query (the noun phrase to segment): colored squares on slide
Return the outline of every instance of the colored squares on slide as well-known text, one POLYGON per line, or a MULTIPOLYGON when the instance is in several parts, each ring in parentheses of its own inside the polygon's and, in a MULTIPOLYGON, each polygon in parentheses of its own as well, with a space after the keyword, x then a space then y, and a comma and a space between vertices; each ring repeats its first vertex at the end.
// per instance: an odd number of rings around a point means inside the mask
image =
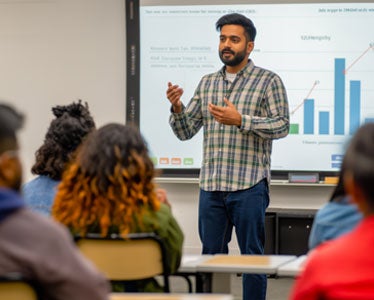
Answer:
POLYGON ((186 158, 174 157, 171 158, 167 157, 161 157, 159 158, 155 157, 151 157, 151 159, 154 165, 157 166, 179 166, 183 165, 186 166, 193 166, 194 164, 194 159, 190 157, 186 158))

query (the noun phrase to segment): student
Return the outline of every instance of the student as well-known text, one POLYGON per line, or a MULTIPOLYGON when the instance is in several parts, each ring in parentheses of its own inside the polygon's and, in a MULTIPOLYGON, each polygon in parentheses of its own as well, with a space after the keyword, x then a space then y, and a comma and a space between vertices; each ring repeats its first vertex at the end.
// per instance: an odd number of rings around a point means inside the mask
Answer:
POLYGON ((349 299, 373 299, 374 291, 374 258, 373 254, 374 242, 374 123, 367 123, 357 130, 350 143, 343 161, 344 167, 344 185, 347 193, 363 214, 363 220, 350 232, 334 240, 325 243, 313 250, 308 258, 303 272, 297 280, 290 298, 291 300, 336 299, 344 300, 349 299))
POLYGON ((22 116, 12 108, 4 104, 0 104, 0 276, 12 273, 17 273, 27 279, 35 281, 40 289, 40 299, 59 300, 79 300, 83 299, 102 300, 107 299, 109 290, 108 282, 80 253, 73 242, 68 230, 60 224, 32 211, 26 207, 22 198, 19 193, 22 176, 21 166, 18 154, 18 145, 15 132, 22 126, 23 120, 22 116))
POLYGON ((37 177, 27 183, 23 187, 23 194, 27 205, 33 210, 49 216, 54 197, 56 192, 56 188, 60 181, 64 170, 67 164, 72 157, 76 149, 81 143, 88 133, 95 129, 95 124, 93 118, 90 114, 87 102, 84 106, 81 101, 74 103, 68 105, 56 106, 52 108, 53 115, 55 116, 50 125, 45 136, 44 142, 35 154, 36 161, 31 170, 33 174, 38 175, 37 177))
POLYGON ((356 204, 352 202, 350 197, 346 193, 344 186, 344 180, 343 176, 344 172, 344 167, 343 165, 339 175, 338 185, 335 188, 333 193, 330 198, 330 201, 323 206, 317 213, 314 220, 309 238, 309 249, 312 249, 324 242, 338 237, 352 230, 362 219, 362 214, 358 209, 356 204))
MULTIPOLYGON (((100 233, 103 237, 115 232, 125 236, 129 233, 148 232, 154 232, 164 240, 168 259, 172 273, 178 269, 181 259, 183 239, 183 234, 177 222, 172 215, 169 206, 159 200, 153 180, 154 176, 154 166, 149 156, 146 144, 138 130, 132 126, 117 124, 108 124, 89 135, 78 151, 76 159, 67 169, 58 188, 52 211, 53 217, 70 228, 73 234, 100 233)), ((137 291, 160 291, 160 288, 155 280, 147 280, 138 283, 137 291)))

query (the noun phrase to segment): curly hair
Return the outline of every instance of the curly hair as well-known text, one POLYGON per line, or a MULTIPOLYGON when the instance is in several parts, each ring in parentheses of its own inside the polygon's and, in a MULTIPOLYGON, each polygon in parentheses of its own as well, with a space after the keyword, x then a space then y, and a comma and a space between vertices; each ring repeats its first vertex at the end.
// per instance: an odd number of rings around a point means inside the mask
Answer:
POLYGON ((112 123, 102 127, 91 134, 79 149, 75 161, 65 171, 57 192, 52 209, 52 216, 58 221, 72 229, 73 233, 83 235, 89 232, 98 232, 104 236, 115 231, 123 236, 135 230, 136 226, 141 226, 141 216, 147 210, 157 211, 160 207, 160 203, 156 195, 153 180, 155 174, 153 164, 148 154, 148 148, 138 129, 132 126, 112 123))
POLYGON ((95 129, 95 123, 88 109, 88 104, 82 105, 80 99, 79 102, 64 106, 57 106, 52 108, 53 115, 56 117, 51 123, 45 137, 43 145, 36 151, 35 155, 36 161, 31 170, 33 174, 40 175, 45 175, 55 180, 60 180, 67 163, 70 161, 76 149, 88 133, 95 129))

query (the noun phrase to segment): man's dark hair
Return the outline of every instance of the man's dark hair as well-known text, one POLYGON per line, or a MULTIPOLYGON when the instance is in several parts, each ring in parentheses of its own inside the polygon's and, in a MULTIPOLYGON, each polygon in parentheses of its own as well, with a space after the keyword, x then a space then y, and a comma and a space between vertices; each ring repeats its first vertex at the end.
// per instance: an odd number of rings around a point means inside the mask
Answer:
POLYGON ((359 128, 353 137, 349 144, 344 160, 346 171, 352 174, 355 184, 360 187, 371 207, 374 208, 374 137, 374 123, 367 123, 359 128))
POLYGON ((23 125, 24 118, 22 114, 16 111, 15 109, 8 105, 0 102, 0 154, 8 150, 14 150, 17 146, 16 133, 23 125))
POLYGON ((45 175, 55 180, 60 180, 64 170, 71 157, 86 135, 95 129, 95 124, 88 108, 88 104, 82 105, 80 99, 79 102, 64 106, 58 106, 51 108, 55 118, 51 123, 45 137, 43 145, 36 151, 36 161, 31 170, 33 174, 41 175, 45 175))
POLYGON ((254 41, 257 33, 256 29, 252 21, 248 18, 243 15, 236 13, 230 13, 232 14, 227 14, 221 17, 216 23, 216 27, 217 31, 221 31, 222 27, 225 25, 239 25, 243 27, 248 41, 254 41))

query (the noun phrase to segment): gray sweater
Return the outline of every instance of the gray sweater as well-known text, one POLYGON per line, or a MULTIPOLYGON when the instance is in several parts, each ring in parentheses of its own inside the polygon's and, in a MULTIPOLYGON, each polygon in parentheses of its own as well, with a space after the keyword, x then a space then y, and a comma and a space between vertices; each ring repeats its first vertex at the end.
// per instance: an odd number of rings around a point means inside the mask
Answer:
POLYGON ((82 300, 86 299, 93 300, 101 300, 108 299, 109 291, 109 285, 105 277, 94 268, 92 264, 81 255, 73 242, 70 234, 66 228, 50 219, 24 208, 20 208, 5 218, 0 224, 0 275, 12 272, 16 272, 22 274, 23 276, 37 281, 42 290, 42 300, 82 300))

